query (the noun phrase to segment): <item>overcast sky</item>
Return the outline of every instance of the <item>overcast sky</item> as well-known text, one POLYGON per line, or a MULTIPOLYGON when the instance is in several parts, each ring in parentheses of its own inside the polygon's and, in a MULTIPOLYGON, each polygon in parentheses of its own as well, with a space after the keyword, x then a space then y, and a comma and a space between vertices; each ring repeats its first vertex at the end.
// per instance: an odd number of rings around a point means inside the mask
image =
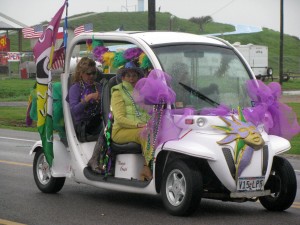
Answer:
MULTIPOLYGON (((239 24, 262 27, 266 27, 280 32, 280 0, 191 0, 156 0, 156 9, 162 12, 169 12, 178 17, 188 19, 192 17, 198 17, 210 15, 216 22, 234 24, 239 24)), ((34 25, 46 20, 49 21, 54 15, 61 5, 63 4, 64 0, 1 0, 1 5, 0 12, 1 12, 29 26, 34 25)), ((126 11, 126 6, 128 11, 134 11, 138 9, 138 0, 69 0, 69 5, 68 14, 71 15, 87 12, 101 12, 126 11)), ((300 0, 284 0, 284 33, 296 36, 300 38, 300 27, 298 23, 300 22, 300 0)), ((145 0, 143 9, 147 10, 149 1, 145 0)))

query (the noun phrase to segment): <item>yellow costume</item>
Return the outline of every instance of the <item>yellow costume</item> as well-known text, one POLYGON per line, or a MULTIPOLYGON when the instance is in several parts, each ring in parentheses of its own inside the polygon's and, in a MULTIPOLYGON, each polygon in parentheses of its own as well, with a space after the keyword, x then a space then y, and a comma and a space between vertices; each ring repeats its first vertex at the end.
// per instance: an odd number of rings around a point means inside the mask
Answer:
MULTIPOLYGON (((131 84, 125 81, 120 84, 112 87, 111 105, 114 118, 114 123, 112 129, 112 140, 117 143, 122 144, 122 143, 135 142, 141 144, 144 156, 147 144, 147 140, 141 136, 142 128, 138 128, 137 124, 146 124, 150 117, 147 112, 140 108, 134 101, 132 97, 133 88, 131 84)), ((148 164, 152 157, 153 156, 145 156, 146 163, 148 164)))

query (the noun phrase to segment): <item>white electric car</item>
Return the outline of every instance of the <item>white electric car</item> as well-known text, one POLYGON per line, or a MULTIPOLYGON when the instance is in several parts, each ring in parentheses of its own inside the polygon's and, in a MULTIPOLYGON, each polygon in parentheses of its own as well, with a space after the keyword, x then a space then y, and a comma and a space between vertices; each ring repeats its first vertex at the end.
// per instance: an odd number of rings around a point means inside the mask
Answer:
MULTIPOLYGON (((53 144, 54 158, 51 168, 46 162, 41 141, 36 142, 30 153, 35 153, 34 160, 33 173, 37 187, 44 193, 54 193, 61 190, 67 177, 77 182, 92 185, 96 187, 119 191, 155 195, 161 195, 165 208, 170 214, 180 216, 189 215, 197 209, 202 198, 214 199, 225 201, 242 202, 259 200, 266 209, 273 211, 282 211, 288 209, 292 204, 296 195, 297 185, 295 173, 290 163, 279 155, 291 149, 289 141, 281 137, 267 134, 263 125, 251 126, 246 122, 241 122, 241 116, 234 109, 251 107, 251 101, 246 91, 245 84, 250 79, 255 81, 255 77, 246 61, 232 45, 222 39, 185 33, 169 32, 99 32, 82 34, 74 38, 68 45, 65 62, 65 72, 61 75, 62 93, 66 141, 54 137, 53 144), (155 150, 153 166, 153 179, 149 181, 140 181, 139 175, 143 165, 143 157, 140 149, 133 142, 125 145, 111 144, 115 164, 108 176, 96 174, 86 166, 93 152, 96 141, 80 142, 76 136, 70 112, 69 105, 66 99, 72 73, 70 69, 71 58, 79 56, 80 52, 86 49, 86 39, 98 40, 113 51, 134 47, 140 48, 148 57, 153 68, 165 71, 172 76, 173 88, 177 95, 176 103, 169 107, 173 109, 187 107, 195 109, 191 115, 172 114, 172 119, 181 132, 177 139, 169 140, 159 145, 155 150), (226 105, 232 109, 231 114, 226 116, 210 114, 201 115, 202 108, 216 108, 221 104, 226 105), (252 151, 245 164, 243 156, 249 147, 252 151), (184 77, 179 78, 175 73, 185 69, 184 77)), ((114 79, 116 85, 115 69, 110 68, 109 74, 104 74, 103 103, 104 124, 107 119, 110 107, 110 89, 114 79)))

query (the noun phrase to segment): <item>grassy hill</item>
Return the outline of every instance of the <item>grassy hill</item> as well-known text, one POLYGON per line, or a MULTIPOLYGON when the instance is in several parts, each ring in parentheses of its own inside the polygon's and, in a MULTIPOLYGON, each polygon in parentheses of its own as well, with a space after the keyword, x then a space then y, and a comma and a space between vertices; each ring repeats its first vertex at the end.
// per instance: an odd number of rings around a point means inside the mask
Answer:
MULTIPOLYGON (((90 15, 82 14, 69 17, 69 28, 74 28, 80 25, 93 22, 94 31, 110 31, 115 30, 123 24, 124 30, 135 30, 146 31, 148 28, 148 12, 107 12, 90 15)), ((246 44, 250 43, 260 45, 266 45, 269 49, 269 65, 273 68, 275 76, 278 76, 279 65, 279 47, 280 33, 270 29, 264 28, 262 32, 250 34, 231 35, 221 36, 221 38, 227 40, 231 43, 238 42, 242 44, 246 44)), ((234 31, 234 26, 228 24, 224 24, 212 22, 204 26, 205 30, 201 33, 198 25, 187 20, 175 17, 170 24, 171 13, 163 13, 157 12, 156 17, 156 30, 170 30, 170 28, 175 31, 187 32, 197 34, 221 33, 234 31)), ((300 73, 300 42, 299 38, 288 35, 284 35, 284 71, 300 73)), ((11 51, 17 51, 17 35, 11 35, 11 51)), ((29 40, 23 38, 23 50, 31 52, 29 40)))

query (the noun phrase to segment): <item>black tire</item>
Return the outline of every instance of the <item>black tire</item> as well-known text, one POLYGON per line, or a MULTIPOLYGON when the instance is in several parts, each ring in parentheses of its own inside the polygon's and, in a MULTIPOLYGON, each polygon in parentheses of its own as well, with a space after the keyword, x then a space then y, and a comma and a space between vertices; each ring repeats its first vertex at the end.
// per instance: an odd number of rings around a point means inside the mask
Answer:
POLYGON ((168 165, 163 175, 161 190, 162 198, 164 205, 166 209, 171 215, 178 216, 187 216, 193 213, 198 207, 202 197, 203 189, 202 177, 200 172, 197 168, 193 162, 186 163, 185 161, 181 160, 177 160, 168 165))
POLYGON ((34 157, 33 166, 33 174, 35 182, 37 186, 42 192, 47 193, 56 193, 60 191, 64 185, 66 177, 60 177, 56 178, 51 176, 49 165, 47 162, 42 148, 39 148, 36 152, 34 157))
POLYGON ((285 73, 281 76, 283 76, 283 81, 285 82, 289 81, 290 77, 289 74, 285 73))
POLYGON ((275 156, 274 158, 270 176, 265 186, 265 189, 271 189, 271 196, 265 196, 259 198, 262 205, 267 209, 271 211, 283 211, 289 208, 293 204, 296 194, 297 189, 297 185, 296 176, 294 170, 289 161, 281 157, 275 156))
POLYGON ((272 76, 273 74, 273 69, 272 68, 268 68, 267 70, 267 74, 268 76, 272 76))

